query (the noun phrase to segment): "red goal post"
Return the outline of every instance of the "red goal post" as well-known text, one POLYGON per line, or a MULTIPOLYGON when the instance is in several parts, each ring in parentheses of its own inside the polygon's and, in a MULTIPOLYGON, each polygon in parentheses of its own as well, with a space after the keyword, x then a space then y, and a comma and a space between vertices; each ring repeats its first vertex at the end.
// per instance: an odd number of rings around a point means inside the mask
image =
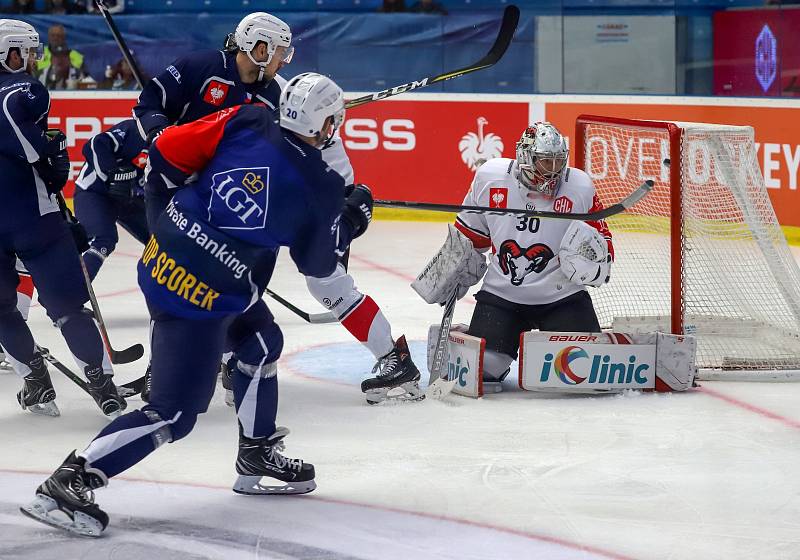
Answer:
POLYGON ((656 182, 651 194, 626 213, 609 220, 616 248, 616 259, 609 284, 591 292, 602 326, 623 332, 664 331, 698 336, 698 365, 708 371, 707 377, 758 379, 786 379, 800 369, 800 274, 773 211, 755 155, 754 133, 751 127, 625 119, 582 114, 577 120, 574 146, 575 164, 592 176, 600 201, 607 205, 623 197, 648 178, 656 182))

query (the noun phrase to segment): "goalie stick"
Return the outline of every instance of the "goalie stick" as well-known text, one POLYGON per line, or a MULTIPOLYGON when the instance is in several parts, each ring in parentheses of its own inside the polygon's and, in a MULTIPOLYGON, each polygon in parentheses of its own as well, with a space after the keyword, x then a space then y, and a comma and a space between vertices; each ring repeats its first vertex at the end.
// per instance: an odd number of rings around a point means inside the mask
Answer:
POLYGON ((426 391, 426 397, 438 399, 442 399, 451 392, 457 379, 448 380, 447 362, 448 352, 448 340, 457 297, 457 290, 454 290, 446 302, 440 328, 429 378, 429 385, 426 391))
POLYGON ((477 213, 493 215, 511 215, 531 217, 587 221, 593 221, 602 220, 625 211, 635 205, 650 192, 654 185, 654 181, 648 179, 623 200, 599 211, 586 213, 562 213, 550 211, 493 208, 478 206, 441 204, 422 202, 387 200, 374 200, 374 206, 394 208, 403 208, 413 210, 424 210, 444 212, 457 212, 477 213))
POLYGON ((500 29, 493 45, 487 54, 481 59, 473 64, 460 69, 404 84, 385 90, 360 97, 346 102, 344 108, 349 109, 371 102, 384 99, 458 77, 490 67, 497 63, 505 53, 510 44, 517 27, 520 15, 519 8, 513 5, 505 7, 500 29))

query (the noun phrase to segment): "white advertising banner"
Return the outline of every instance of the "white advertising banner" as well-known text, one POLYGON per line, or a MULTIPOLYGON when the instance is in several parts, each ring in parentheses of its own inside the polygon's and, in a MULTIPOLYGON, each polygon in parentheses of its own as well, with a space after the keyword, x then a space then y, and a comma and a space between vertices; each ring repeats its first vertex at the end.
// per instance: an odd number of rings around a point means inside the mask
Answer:
POLYGON ((676 94, 676 57, 675 16, 570 16, 564 18, 564 91, 572 93, 637 93, 676 94))

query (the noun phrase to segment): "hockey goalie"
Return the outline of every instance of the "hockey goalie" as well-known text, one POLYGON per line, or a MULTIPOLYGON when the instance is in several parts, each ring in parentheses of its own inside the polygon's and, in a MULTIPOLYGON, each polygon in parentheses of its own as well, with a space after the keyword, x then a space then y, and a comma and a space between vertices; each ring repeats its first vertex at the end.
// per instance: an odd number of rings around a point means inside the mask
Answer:
MULTIPOLYGON (((454 391, 475 396, 482 394, 484 382, 496 392, 507 375, 523 340, 519 384, 527 390, 612 391, 630 388, 684 390, 691 386, 695 375, 693 338, 660 334, 619 336, 614 333, 602 334, 587 287, 602 287, 610 278, 614 255, 611 232, 604 221, 589 222, 484 213, 461 212, 449 229, 446 242, 411 285, 426 302, 443 304, 455 290, 461 299, 470 287, 483 279, 469 327, 456 327, 451 331, 448 366, 450 380, 458 381, 454 391), (660 354, 664 379, 657 381, 657 340, 670 355, 660 354), (491 250, 488 268, 482 253, 491 250), (624 363, 624 372, 613 366, 624 363), (605 346, 616 345, 612 352, 605 346), (575 374, 571 379, 565 370, 575 374)), ((537 123, 526 128, 516 146, 516 159, 500 158, 489 160, 479 168, 464 201, 464 206, 552 211, 563 214, 596 212, 602 209, 590 177, 584 171, 568 166, 568 148, 564 136, 550 123, 537 123)), ((432 327, 429 340, 438 339, 437 327, 432 327)))

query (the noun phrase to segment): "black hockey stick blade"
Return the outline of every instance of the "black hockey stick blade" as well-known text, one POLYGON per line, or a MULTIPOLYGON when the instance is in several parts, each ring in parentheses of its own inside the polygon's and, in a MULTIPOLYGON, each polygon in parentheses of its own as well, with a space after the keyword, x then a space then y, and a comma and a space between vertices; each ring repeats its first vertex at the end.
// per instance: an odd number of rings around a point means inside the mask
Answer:
POLYGON ((338 322, 338 320, 334 314, 330 312, 320 313, 309 313, 302 310, 274 292, 267 288, 265 291, 268 295, 274 299, 307 322, 313 324, 322 324, 338 322))
POLYGON ((144 346, 138 343, 122 350, 114 350, 109 345, 109 352, 112 364, 125 364, 133 362, 141 358, 144 354, 144 346))
POLYGON ((124 39, 118 29, 104 1, 105 0, 94 0, 94 2, 107 24, 112 35, 137 82, 140 89, 144 88, 144 78, 135 60, 124 39))
POLYGON ((623 200, 599 211, 586 213, 562 213, 549 211, 491 208, 479 206, 468 206, 392 200, 374 200, 374 206, 394 208, 402 208, 412 210, 422 210, 446 212, 457 212, 477 213, 491 215, 507 215, 568 220, 591 221, 598 221, 623 212, 636 204, 652 190, 655 183, 651 180, 647 180, 623 200))
POLYGON ((448 350, 448 343, 451 325, 455 307, 457 300, 457 290, 454 290, 448 299, 445 307, 436 346, 434 352, 434 357, 430 372, 429 381, 429 385, 426 391, 426 396, 432 398, 441 399, 452 391, 456 379, 448 380, 448 370, 447 366, 448 350))
POLYGON ((145 385, 145 376, 141 377, 124 384, 118 386, 118 392, 123 398, 127 398, 141 393, 145 385))
POLYGON ((518 25, 520 14, 519 8, 513 5, 509 5, 505 9, 500 29, 493 46, 485 56, 473 64, 457 70, 445 73, 432 77, 426 77, 421 80, 399 85, 392 88, 360 97, 346 102, 344 108, 349 109, 374 101, 380 100, 461 76, 487 68, 497 63, 505 53, 509 46, 518 25))

